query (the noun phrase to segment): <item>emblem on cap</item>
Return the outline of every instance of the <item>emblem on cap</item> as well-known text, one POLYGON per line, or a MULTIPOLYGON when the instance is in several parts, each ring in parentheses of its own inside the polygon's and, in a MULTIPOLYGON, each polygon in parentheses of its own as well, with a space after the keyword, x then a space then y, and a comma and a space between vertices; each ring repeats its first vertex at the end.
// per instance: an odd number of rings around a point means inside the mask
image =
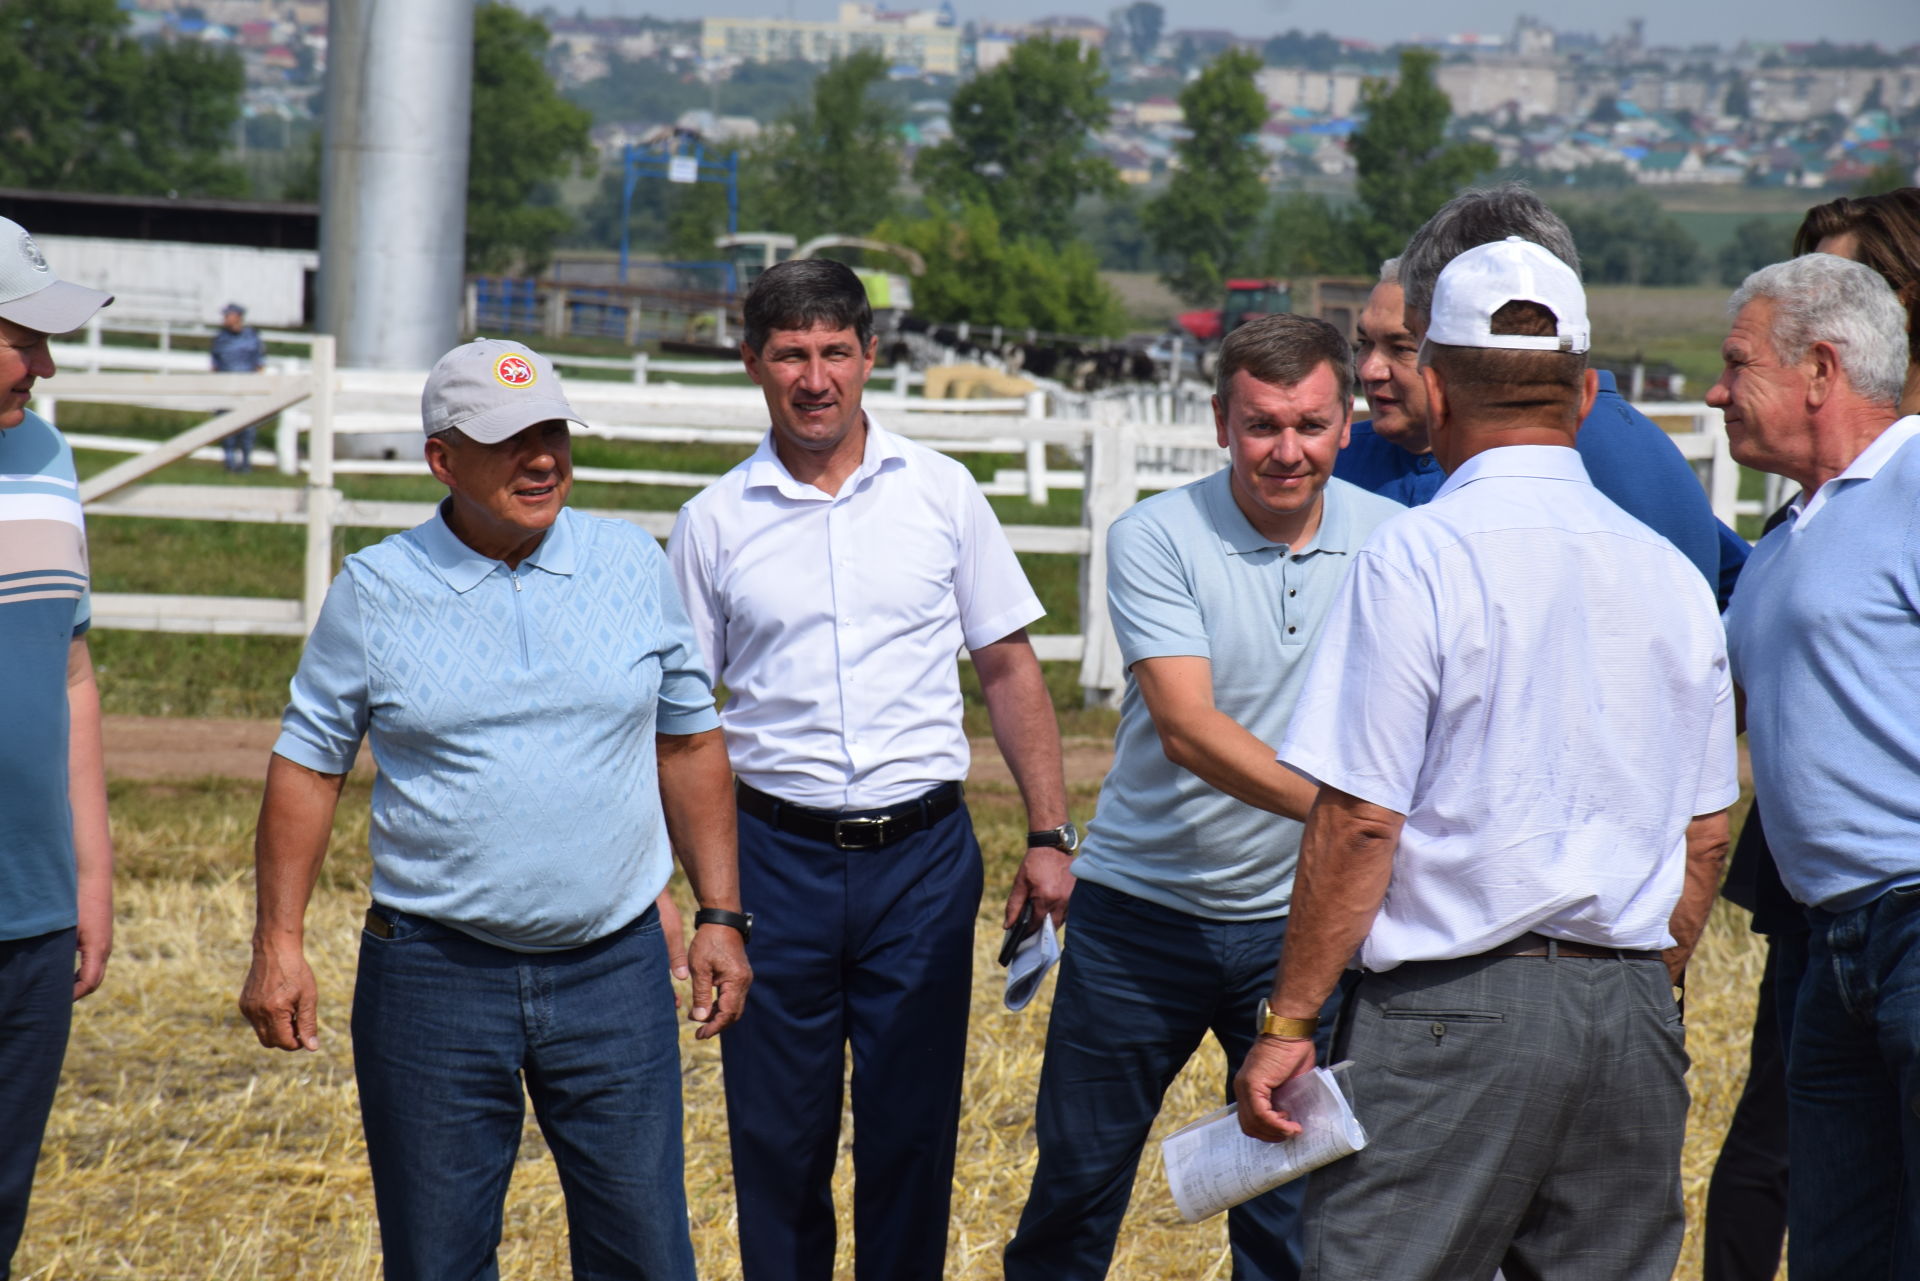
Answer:
POLYGON ((538 376, 530 361, 518 354, 509 352, 496 359, 493 370, 495 378, 504 385, 515 388, 532 387, 538 376))
POLYGON ((34 269, 46 273, 49 269, 47 262, 28 232, 22 230, 19 239, 19 247, 21 254, 34 269))

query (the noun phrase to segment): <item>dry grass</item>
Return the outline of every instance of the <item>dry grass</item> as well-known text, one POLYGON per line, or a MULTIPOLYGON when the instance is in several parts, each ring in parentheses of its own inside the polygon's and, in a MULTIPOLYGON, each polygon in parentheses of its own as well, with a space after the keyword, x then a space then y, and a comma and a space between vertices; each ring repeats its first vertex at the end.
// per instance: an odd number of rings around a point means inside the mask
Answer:
MULTIPOLYGON (((118 944, 106 989, 80 1006, 16 1277, 105 1279, 376 1278, 379 1252, 357 1115, 345 1021, 364 887, 365 785, 352 784, 329 871, 310 914, 310 954, 321 984, 323 1053, 295 1056, 260 1050, 232 1006, 246 964, 251 908, 246 849, 257 792, 241 783, 115 785, 116 832, 123 859, 118 944)), ((973 1031, 947 1275, 956 1278, 998 1277, 998 1253, 1017 1220, 1032 1165, 1031 1108, 1047 1011, 1045 996, 1022 1016, 999 1008, 990 953, 998 934, 990 900, 980 921, 973 1031)), ((1690 1000, 1695 1101, 1685 1160, 1689 1220, 1697 1223, 1709 1169, 1744 1072, 1746 1035, 1761 953, 1736 912, 1721 908, 1701 952, 1690 1000)), ((703 1276, 738 1276, 717 1047, 683 1041, 689 1195, 703 1276)), ((1112 1273, 1116 1278, 1221 1279, 1229 1274, 1223 1221, 1182 1226, 1165 1190, 1156 1143, 1150 1144, 1112 1273)), ((516 1279, 566 1276, 564 1213, 552 1165, 536 1129, 528 1128, 510 1196, 501 1272, 516 1279)), ((977 789, 975 809, 989 861, 989 886, 1003 892, 1023 823, 1009 792, 977 789)), ((1211 1043, 1172 1089, 1160 1133, 1216 1105, 1223 1061, 1211 1043)), ((842 1217, 841 1274, 851 1275, 845 1212, 850 1174, 843 1159, 835 1181, 842 1217)), ((1697 1278, 1697 1246, 1691 1237, 1678 1277, 1697 1278)))

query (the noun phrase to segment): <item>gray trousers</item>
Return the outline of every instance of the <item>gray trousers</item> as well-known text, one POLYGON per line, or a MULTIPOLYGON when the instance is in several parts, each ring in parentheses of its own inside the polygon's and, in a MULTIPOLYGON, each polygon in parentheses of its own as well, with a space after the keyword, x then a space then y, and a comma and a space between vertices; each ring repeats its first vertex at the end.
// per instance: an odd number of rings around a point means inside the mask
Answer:
POLYGON ((1315 1172, 1308 1191, 1306 1256, 1308 1281, 1481 1281, 1502 1269, 1508 1281, 1669 1281, 1683 1238, 1680 1160, 1688 1102, 1684 1030, 1661 962, 1561 957, 1422 962, 1363 977, 1348 999, 1333 1057, 1353 1060, 1347 1081, 1370 1146, 1315 1172))

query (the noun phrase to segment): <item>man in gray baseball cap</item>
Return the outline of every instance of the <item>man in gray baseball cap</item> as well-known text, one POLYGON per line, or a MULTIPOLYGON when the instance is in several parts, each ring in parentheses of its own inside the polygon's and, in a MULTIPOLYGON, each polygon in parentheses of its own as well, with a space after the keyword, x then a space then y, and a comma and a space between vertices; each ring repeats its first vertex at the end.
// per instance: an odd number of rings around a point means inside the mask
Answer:
POLYGON ((302 925, 344 779, 365 737, 380 770, 371 805, 372 903, 365 920, 352 1014, 355 1067, 388 1279, 494 1275, 505 1194, 521 1131, 523 1081, 562 1172, 575 1276, 690 1279, 695 1275, 684 1196, 679 1055, 658 897, 677 852, 702 911, 688 955, 696 1036, 711 1037, 739 1018, 750 979, 737 880, 731 774, 698 644, 656 541, 636 524, 569 511, 571 408, 549 361, 518 343, 480 339, 447 353, 430 373, 422 405, 428 467, 450 492, 429 521, 346 558, 303 654, 269 767, 256 848, 258 904, 253 961, 240 1004, 263 1046, 317 1050, 317 990, 302 947, 302 925))
POLYGON ((37 1157, 65 1053, 73 1002, 96 989, 102 979, 112 936, 111 856, 100 740, 99 700, 86 635, 91 621, 87 550, 72 451, 53 426, 27 409, 37 380, 55 374, 47 336, 82 326, 111 296, 60 281, 23 227, 0 217, 0 572, 11 589, 0 597, 0 727, 0 953, 0 1279, 5 1277, 24 1222, 37 1157))

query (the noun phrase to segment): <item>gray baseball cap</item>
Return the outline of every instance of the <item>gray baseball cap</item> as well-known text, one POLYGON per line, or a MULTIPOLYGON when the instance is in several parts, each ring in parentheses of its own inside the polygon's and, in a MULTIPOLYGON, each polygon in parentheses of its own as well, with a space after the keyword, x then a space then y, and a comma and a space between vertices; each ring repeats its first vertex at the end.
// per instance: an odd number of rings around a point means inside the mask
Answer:
POLYGON ((82 327, 97 311, 113 302, 112 294, 62 281, 55 275, 29 233, 16 222, 0 216, 0 317, 29 329, 49 334, 63 334, 82 327))
POLYGON ((589 426, 568 404, 551 362, 517 341, 478 338, 443 355, 431 370, 422 397, 423 430, 428 437, 453 427, 480 443, 499 443, 538 423, 559 419, 589 426))

